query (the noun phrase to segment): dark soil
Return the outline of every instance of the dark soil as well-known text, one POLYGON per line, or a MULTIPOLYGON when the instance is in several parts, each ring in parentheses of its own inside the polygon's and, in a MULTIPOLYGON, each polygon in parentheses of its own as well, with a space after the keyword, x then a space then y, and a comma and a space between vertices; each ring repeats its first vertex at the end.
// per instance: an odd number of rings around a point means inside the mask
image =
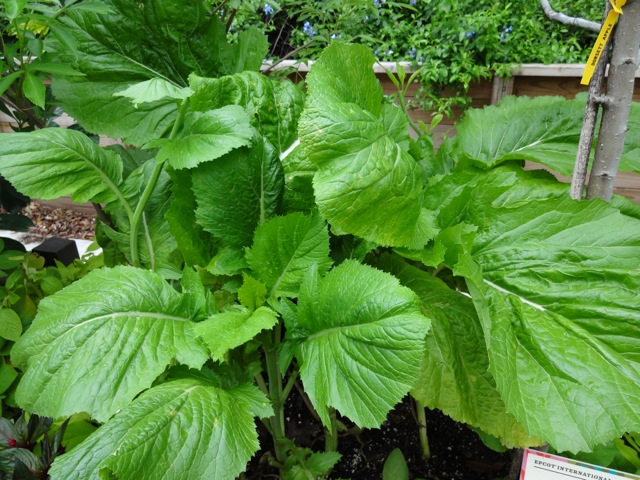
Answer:
MULTIPOLYGON (((442 480, 494 480, 507 478, 512 460, 511 452, 498 453, 485 446, 476 433, 437 410, 427 412, 427 424, 431 456, 428 462, 423 459, 418 434, 418 423, 415 417, 413 401, 408 396, 388 416, 387 420, 380 429, 366 429, 357 434, 353 432, 341 434, 338 449, 343 456, 330 475, 330 479, 373 480, 381 479, 384 462, 394 448, 400 448, 407 462, 411 479, 442 480)), ((287 435, 295 440, 296 445, 318 451, 324 450, 324 439, 320 422, 312 416, 299 395, 294 391, 286 405, 287 435)), ((268 453, 261 452, 254 457, 247 471, 246 478, 253 480, 276 478, 277 472, 268 466, 268 453)), ((261 430, 261 445, 269 448, 271 440, 266 430, 261 430)), ((354 426, 344 419, 340 419, 349 427, 354 426)))

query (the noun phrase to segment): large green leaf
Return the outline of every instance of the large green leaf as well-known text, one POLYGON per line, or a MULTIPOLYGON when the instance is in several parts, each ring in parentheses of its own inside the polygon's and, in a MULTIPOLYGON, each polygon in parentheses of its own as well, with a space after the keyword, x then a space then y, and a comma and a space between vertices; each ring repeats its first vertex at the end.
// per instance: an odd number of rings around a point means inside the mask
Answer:
POLYGON ((158 161, 167 161, 170 166, 176 169, 193 168, 202 163, 219 158, 234 149, 244 146, 249 146, 254 135, 254 131, 249 124, 249 118, 242 108, 234 105, 230 105, 218 109, 205 112, 196 112, 186 117, 183 129, 174 139, 160 139, 149 142, 147 147, 160 147, 156 157, 158 161))
POLYGON ((243 307, 236 307, 215 315, 195 326, 195 333, 201 337, 210 350, 212 359, 218 361, 222 361, 226 352, 243 344, 254 338, 261 331, 273 328, 278 321, 277 313, 266 307, 261 307, 253 312, 243 307))
POLYGON ((165 0, 146 0, 132 4, 126 0, 104 0, 108 13, 98 13, 86 10, 72 9, 62 19, 63 25, 57 28, 49 47, 85 76, 81 79, 54 77, 53 90, 67 112, 88 130, 116 137, 123 137, 128 144, 141 145, 152 139, 159 137, 176 118, 176 101, 170 97, 136 106, 127 98, 113 96, 143 82, 158 78, 177 88, 186 87, 191 73, 212 77, 234 73, 247 69, 259 69, 267 48, 265 37, 255 30, 239 33, 237 45, 231 45, 226 42, 224 24, 215 16, 210 16, 205 2, 177 2, 165 0))
POLYGON ((473 206, 464 206, 458 218, 477 227, 472 244, 465 245, 460 254, 446 261, 457 273, 466 277, 484 330, 492 373, 508 411, 521 421, 529 433, 549 442, 559 450, 577 451, 586 450, 640 427, 637 405, 640 398, 640 342, 637 332, 640 326, 640 303, 637 292, 640 288, 640 221, 623 215, 619 211, 600 201, 584 202, 553 198, 511 202, 500 189, 485 188, 482 202, 466 197, 473 206))
POLYGON ((127 144, 141 146, 150 140, 160 137, 170 129, 177 116, 177 108, 175 100, 168 98, 136 106, 127 98, 114 96, 115 93, 138 82, 106 82, 98 80, 94 81, 73 79, 54 79, 52 88, 55 96, 60 99, 65 111, 89 131, 110 136, 116 138, 122 138, 127 144))
POLYGON ((195 215, 197 204, 192 188, 191 172, 186 170, 178 171, 168 170, 172 181, 172 194, 171 203, 165 215, 166 220, 172 236, 175 240, 185 262, 190 266, 197 265, 203 267, 209 263, 213 254, 215 242, 211 235, 203 230, 201 226, 197 224, 195 215))
POLYGON ((79 202, 93 201, 98 202, 109 202, 122 197, 119 187, 122 182, 122 161, 117 154, 96 145, 85 135, 78 131, 54 128, 25 133, 4 134, 0 143, 0 173, 12 183, 18 190, 31 197, 45 199, 52 199, 71 194, 74 201, 79 202))
POLYGON ((155 273, 130 267, 95 270, 82 279, 41 302, 33 325, 12 348, 12 361, 26 371, 16 394, 18 403, 24 408, 45 416, 58 417, 84 411, 103 422, 126 405, 139 393, 150 386, 173 360, 197 369, 209 358, 206 349, 193 333, 192 313, 185 309, 180 295, 155 273))
POLYGON ((432 320, 432 334, 427 336, 423 362, 412 395, 429 408, 437 408, 457 421, 469 424, 499 438, 502 444, 509 447, 530 446, 541 443, 528 435, 524 428, 511 414, 507 413, 504 403, 497 391, 495 381, 489 372, 489 361, 482 328, 471 299, 452 289, 429 273, 417 269, 403 262, 397 262, 391 265, 391 272, 405 285, 417 293, 420 298, 422 312, 432 320))
POLYGON ((316 200, 321 213, 337 232, 354 234, 382 245, 401 246, 418 248, 426 244, 434 235, 433 221, 427 211, 422 209, 423 185, 421 168, 408 151, 407 119, 401 117, 395 106, 384 103, 382 90, 372 70, 375 59, 372 53, 365 47, 335 43, 325 50, 307 77, 308 89, 307 102, 300 121, 299 132, 301 143, 310 159, 317 167, 313 182, 316 200))
POLYGON ((332 262, 329 256, 329 236, 326 225, 319 215, 306 216, 301 213, 294 213, 283 217, 277 217, 262 225, 256 231, 252 248, 247 250, 246 257, 251 269, 256 275, 268 288, 270 296, 297 296, 302 279, 309 268, 316 264, 320 274, 326 273, 330 267, 332 262))
POLYGON ((228 389, 219 388, 202 379, 187 378, 172 381, 155 387, 146 392, 70 452, 57 458, 49 472, 52 480, 99 480, 110 474, 121 478, 183 480, 196 478, 222 480, 234 478, 244 470, 246 464, 259 447, 253 416, 269 416, 267 400, 255 386, 246 384, 228 389))
POLYGON ((284 181, 282 168, 271 146, 260 137, 251 148, 239 148, 214 161, 203 164, 193 171, 193 189, 197 202, 196 219, 203 229, 232 246, 244 247, 251 244, 256 227, 275 215, 280 209, 284 181))
POLYGON ((136 108, 141 103, 149 103, 168 98, 182 100, 189 97, 193 92, 187 87, 178 87, 174 84, 162 78, 152 78, 152 79, 135 84, 124 90, 115 93, 114 96, 130 98, 136 108))
POLYGON ((575 160, 584 110, 584 102, 579 100, 568 100, 562 97, 507 97, 499 105, 476 110, 472 109, 467 112, 458 126, 457 143, 458 151, 457 156, 471 160, 474 164, 483 168, 491 167, 512 159, 530 160, 543 164, 566 176, 571 176, 575 160))
POLYGON ((215 79, 192 75, 189 80, 194 94, 191 98, 191 107, 197 111, 206 111, 220 108, 227 105, 238 105, 244 107, 250 117, 252 126, 268 139, 279 154, 286 150, 293 143, 296 138, 297 123, 303 106, 303 92, 298 86, 287 80, 283 81, 278 81, 256 72, 248 71, 215 79))
MULTIPOLYGON (((581 96, 573 100, 568 100, 558 97, 508 97, 496 107, 488 107, 482 110, 469 110, 459 126, 456 147, 460 149, 454 153, 454 157, 470 159, 475 164, 483 168, 496 165, 510 159, 524 159, 541 163, 570 178, 573 171, 582 124, 585 97, 581 96)), ((620 165, 620 171, 640 172, 640 104, 634 102, 631 107, 620 165)))
POLYGON ((290 340, 295 343, 295 353, 300 365, 300 373, 305 389, 324 424, 330 426, 329 408, 333 407, 362 427, 379 427, 388 413, 414 385, 419 370, 424 347, 424 339, 430 325, 430 321, 421 314, 417 294, 400 284, 393 276, 352 260, 347 260, 322 278, 318 277, 316 268, 311 269, 305 279, 298 299, 297 318, 285 317, 290 340))
POLYGON ((288 155, 281 157, 285 178, 285 189, 283 199, 284 210, 289 212, 294 211, 307 211, 315 209, 316 205, 313 187, 313 177, 317 169, 308 159, 299 143, 288 155))

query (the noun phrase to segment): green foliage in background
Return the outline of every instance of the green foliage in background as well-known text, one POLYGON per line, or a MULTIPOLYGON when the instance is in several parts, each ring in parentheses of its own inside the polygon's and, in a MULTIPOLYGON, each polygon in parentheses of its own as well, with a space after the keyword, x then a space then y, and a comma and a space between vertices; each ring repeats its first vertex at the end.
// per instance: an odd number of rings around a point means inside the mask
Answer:
MULTIPOLYGON (((451 112, 451 106, 469 104, 467 93, 470 83, 495 74, 506 75, 514 65, 525 63, 578 63, 585 62, 596 34, 579 28, 551 22, 544 14, 538 0, 508 2, 492 0, 405 0, 401 1, 379 0, 340 0, 318 1, 309 0, 257 1, 213 2, 220 7, 218 12, 227 22, 231 34, 246 25, 256 25, 268 34, 271 43, 270 58, 276 59, 292 53, 298 59, 315 59, 327 43, 336 39, 363 44, 373 49, 378 61, 410 61, 426 65, 419 78, 422 85, 422 108, 451 112), (449 99, 441 96, 444 86, 448 89, 449 99)), ((600 21, 605 2, 560 0, 551 3, 554 8, 569 15, 600 21)))

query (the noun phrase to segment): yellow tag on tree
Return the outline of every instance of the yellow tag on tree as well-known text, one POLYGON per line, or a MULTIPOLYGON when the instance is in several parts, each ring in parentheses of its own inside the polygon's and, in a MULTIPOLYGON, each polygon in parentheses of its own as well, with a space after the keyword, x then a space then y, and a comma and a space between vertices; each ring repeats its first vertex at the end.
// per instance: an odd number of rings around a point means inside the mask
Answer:
POLYGON ((588 85, 592 77, 599 60, 604 50, 611 33, 619 15, 622 15, 622 7, 626 2, 626 0, 610 0, 613 8, 609 13, 602 27, 599 35, 588 59, 581 81, 581 85, 588 85))

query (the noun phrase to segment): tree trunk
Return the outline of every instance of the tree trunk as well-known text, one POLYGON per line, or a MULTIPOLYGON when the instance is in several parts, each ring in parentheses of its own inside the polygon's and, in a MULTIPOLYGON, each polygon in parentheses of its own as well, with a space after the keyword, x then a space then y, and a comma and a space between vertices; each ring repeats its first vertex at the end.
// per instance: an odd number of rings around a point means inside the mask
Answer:
MULTIPOLYGON (((587 177, 590 157, 595 130, 597 118, 603 98, 602 91, 606 70, 608 65, 610 48, 610 40, 606 45, 604 51, 599 60, 590 82, 589 86, 587 102, 585 109, 584 117, 572 179, 570 193, 571 198, 575 200, 580 200, 583 198, 587 177)), ((612 7, 610 1, 606 0, 603 18, 603 24, 612 7)))
POLYGON ((613 38, 613 45, 606 88, 606 95, 603 102, 603 112, 594 161, 587 192, 587 199, 598 198, 609 201, 613 194, 613 190, 623 148, 635 80, 635 75, 640 59, 640 0, 629 0, 623 8, 624 13, 620 17, 613 38))

